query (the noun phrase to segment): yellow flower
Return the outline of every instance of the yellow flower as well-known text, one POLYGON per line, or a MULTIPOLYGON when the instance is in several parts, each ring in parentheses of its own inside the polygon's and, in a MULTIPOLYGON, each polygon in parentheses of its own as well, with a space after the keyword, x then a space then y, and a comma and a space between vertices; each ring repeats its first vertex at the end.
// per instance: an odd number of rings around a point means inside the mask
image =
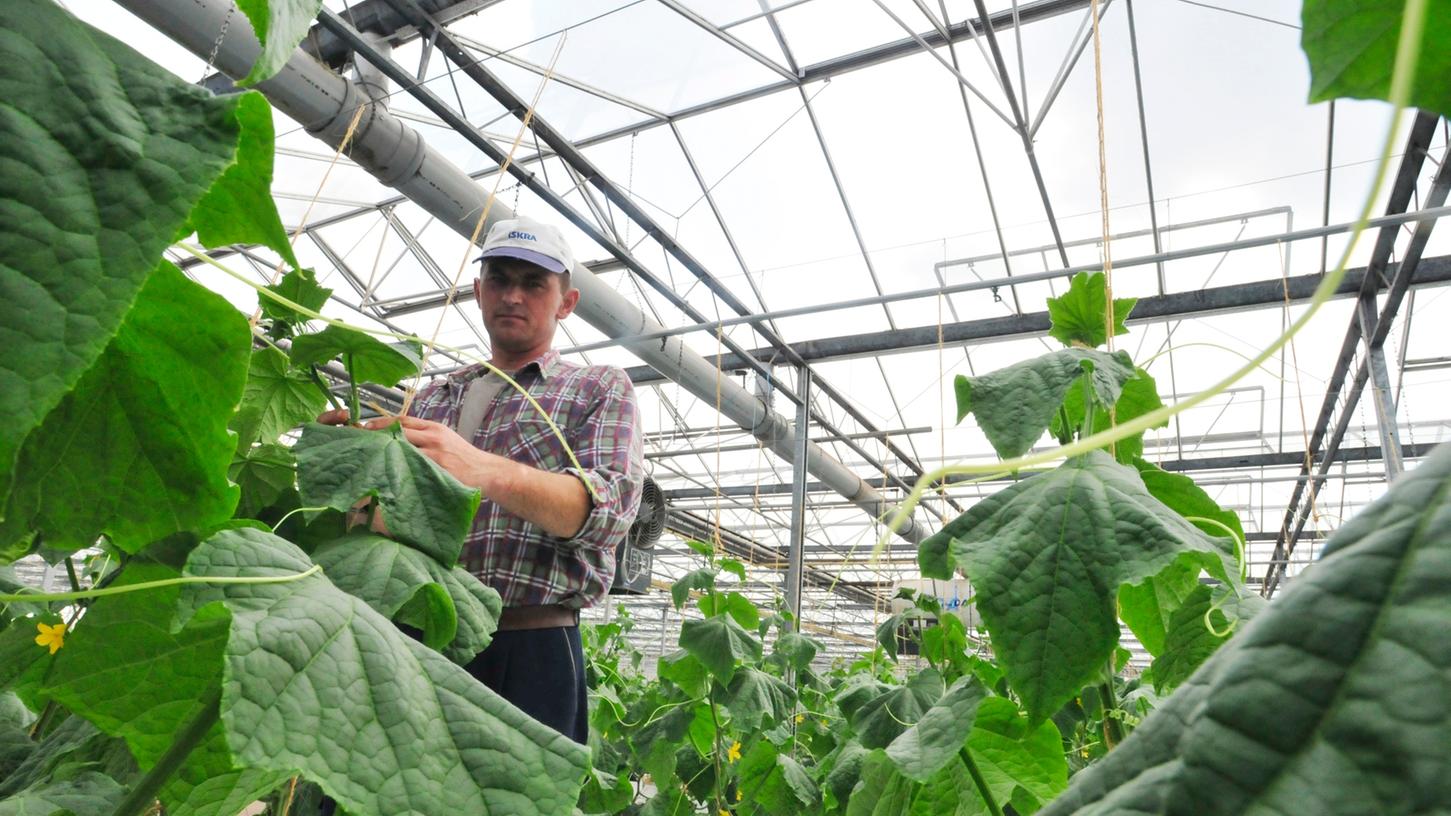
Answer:
POLYGON ((731 816, 731 814, 726 810, 723 809, 719 810, 719 816, 731 816))
POLYGON ((732 743, 727 753, 727 758, 729 762, 735 762, 741 758, 741 744, 737 741, 732 743))
POLYGON ((797 714, 795 718, 795 724, 799 725, 803 723, 805 718, 803 714, 797 714))
POLYGON ((48 625, 44 623, 37 623, 39 633, 35 639, 36 644, 43 647, 48 646, 51 655, 55 654, 64 644, 64 636, 67 626, 63 622, 52 625, 48 625))
POLYGON ((735 796, 736 801, 739 802, 743 799, 743 790, 737 789, 735 796))

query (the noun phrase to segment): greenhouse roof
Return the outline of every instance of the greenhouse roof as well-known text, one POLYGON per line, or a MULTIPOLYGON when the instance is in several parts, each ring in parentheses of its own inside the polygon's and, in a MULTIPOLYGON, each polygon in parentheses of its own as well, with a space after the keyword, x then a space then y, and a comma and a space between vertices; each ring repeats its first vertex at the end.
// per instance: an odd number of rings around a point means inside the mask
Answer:
MULTIPOLYGON (((1304 309, 1313 278, 1336 263, 1373 182, 1390 112, 1384 103, 1307 104, 1308 71, 1299 47, 1298 1, 1103 0, 1100 82, 1087 0, 649 0, 555 3, 520 0, 428 0, 438 31, 402 25, 386 0, 326 0, 324 15, 385 29, 368 42, 469 125, 467 137, 407 88, 383 78, 321 23, 306 44, 352 77, 383 84, 389 110, 514 212, 561 224, 586 267, 720 370, 719 381, 755 392, 787 418, 809 393, 812 441, 895 502, 922 473, 947 462, 994 462, 993 448, 972 419, 958 423, 953 377, 981 375, 1059 346, 1047 336, 1046 301, 1065 290, 1068 270, 1100 268, 1112 256, 1114 295, 1141 298, 1118 345, 1155 376, 1166 403, 1203 391, 1268 346, 1304 309), (476 146, 480 137, 513 158, 513 176, 476 146), (494 86, 447 57, 454 42, 494 86), (533 103, 529 132, 510 96, 533 103), (583 230, 555 208, 563 205, 592 226, 583 230)), ((1385 491, 1389 468, 1380 450, 1392 433, 1410 462, 1451 435, 1448 339, 1451 236, 1405 216, 1364 236, 1349 257, 1354 283, 1411 276, 1404 298, 1371 295, 1367 309, 1385 311, 1375 353, 1359 340, 1356 297, 1332 300, 1291 343, 1234 385, 1146 437, 1145 458, 1188 473, 1245 525, 1251 585, 1294 578, 1343 520, 1385 491), (1311 509, 1302 493, 1307 455, 1328 480, 1311 509), (1293 552, 1281 552, 1290 508, 1305 518, 1293 552)), ((438 341, 425 373, 439 375, 488 352, 488 336, 468 294, 470 242, 278 111, 274 195, 299 257, 334 293, 326 315, 438 341)), ((636 382, 645 428, 647 468, 670 502, 669 531, 654 551, 658 586, 698 565, 687 538, 714 538, 750 562, 746 593, 768 609, 783 588, 792 535, 793 467, 698 392, 682 386, 594 326, 572 318, 556 343, 568 359, 624 366, 636 382)), ((897 585, 920 576, 913 543, 886 534, 882 521, 813 479, 805 486, 803 622, 841 654, 869 646, 897 585)), ((1446 123, 1407 116, 1376 215, 1440 207, 1451 184, 1446 123)), ((228 87, 202 59, 111 2, 68 5, 184 78, 228 87)), ((633 609, 644 646, 669 650, 681 616, 659 592, 616 599, 633 609)), ((933 531, 1006 481, 956 482, 926 498, 914 517, 933 531)), ((256 292, 178 253, 185 271, 250 313, 256 292)), ((263 282, 280 266, 269 250, 239 247, 215 257, 263 282)))

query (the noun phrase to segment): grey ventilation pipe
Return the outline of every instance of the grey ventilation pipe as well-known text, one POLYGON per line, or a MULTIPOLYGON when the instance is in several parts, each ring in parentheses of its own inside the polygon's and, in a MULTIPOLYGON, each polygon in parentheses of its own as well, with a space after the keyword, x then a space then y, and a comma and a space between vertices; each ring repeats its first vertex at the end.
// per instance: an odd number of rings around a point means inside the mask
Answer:
MULTIPOLYGON (((366 106, 349 146, 349 157, 386 185, 393 187, 461 235, 470 236, 488 195, 474 180, 428 145, 418 133, 382 106, 368 104, 369 96, 356 84, 345 79, 298 49, 278 75, 256 86, 276 108, 305 126, 309 132, 336 148, 359 105, 366 106)), ((751 433, 785 461, 794 461, 792 422, 769 409, 760 399, 727 379, 721 380, 718 369, 675 337, 623 343, 627 349, 702 400, 713 405, 719 392, 720 412, 751 433)), ((211 52, 218 32, 227 24, 226 34, 212 66, 231 77, 244 77, 261 51, 248 19, 227 0, 116 0, 122 6, 202 59, 211 52)), ((575 265, 571 281, 582 293, 576 314, 609 337, 622 338, 659 331, 663 328, 580 263, 575 265)), ((875 518, 884 516, 895 507, 874 488, 816 445, 808 446, 807 472, 875 518)), ((898 534, 915 544, 925 538, 926 532, 912 518, 898 534)), ((490 212, 490 221, 514 217, 508 208, 495 201, 490 212)))

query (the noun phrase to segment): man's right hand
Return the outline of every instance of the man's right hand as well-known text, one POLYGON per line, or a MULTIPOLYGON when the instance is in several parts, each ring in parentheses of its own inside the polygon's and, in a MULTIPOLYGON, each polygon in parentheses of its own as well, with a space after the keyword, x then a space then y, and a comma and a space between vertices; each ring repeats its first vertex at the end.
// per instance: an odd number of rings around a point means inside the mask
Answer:
POLYGON ((344 408, 327 411, 321 414, 317 418, 317 422, 321 424, 337 426, 347 424, 350 417, 349 410, 344 408))

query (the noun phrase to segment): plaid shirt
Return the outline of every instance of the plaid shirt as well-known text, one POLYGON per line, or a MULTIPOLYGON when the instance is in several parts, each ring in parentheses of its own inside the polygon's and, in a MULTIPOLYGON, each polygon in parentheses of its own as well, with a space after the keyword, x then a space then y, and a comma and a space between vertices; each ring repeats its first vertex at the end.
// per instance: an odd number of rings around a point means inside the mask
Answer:
MULTIPOLYGON (((553 349, 511 374, 535 398, 561 430, 583 468, 572 467, 562 445, 521 393, 506 384, 494 398, 473 441, 475 447, 545 471, 569 473, 591 484, 598 495, 580 532, 569 540, 559 538, 483 499, 461 555, 461 565, 500 593, 505 607, 554 604, 575 608, 592 606, 606 595, 614 577, 616 548, 623 540, 638 511, 643 475, 642 437, 638 428, 638 408, 631 382, 621 369, 608 366, 583 366, 562 360, 553 349)), ((456 428, 468 383, 488 370, 474 364, 426 386, 413 402, 410 414, 456 428)))

